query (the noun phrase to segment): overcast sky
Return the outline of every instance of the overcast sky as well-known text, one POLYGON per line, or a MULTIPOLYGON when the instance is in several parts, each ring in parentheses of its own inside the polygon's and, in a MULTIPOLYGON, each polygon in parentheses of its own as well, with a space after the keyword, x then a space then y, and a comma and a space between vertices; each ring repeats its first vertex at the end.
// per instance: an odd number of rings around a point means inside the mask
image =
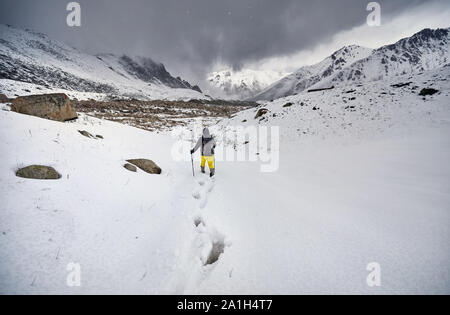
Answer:
POLYGON ((283 71, 291 71, 302 64, 314 62, 346 44, 363 44, 375 46, 389 43, 403 36, 408 36, 424 27, 449 26, 450 0, 392 0, 378 1, 382 8, 382 26, 378 28, 365 25, 367 15, 366 6, 371 1, 355 0, 163 0, 80 0, 82 17, 82 27, 71 28, 66 25, 66 6, 69 1, 59 0, 0 0, 0 22, 43 32, 56 39, 61 40, 89 53, 111 52, 120 54, 145 55, 164 63, 172 74, 182 76, 196 83, 201 83, 208 71, 228 66, 236 68, 245 67, 273 68, 283 71))

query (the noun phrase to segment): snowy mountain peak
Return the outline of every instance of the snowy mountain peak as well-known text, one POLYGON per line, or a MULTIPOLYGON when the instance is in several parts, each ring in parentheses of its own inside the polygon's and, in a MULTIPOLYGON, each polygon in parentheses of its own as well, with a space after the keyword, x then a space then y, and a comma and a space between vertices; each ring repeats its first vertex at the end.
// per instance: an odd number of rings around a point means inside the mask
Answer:
POLYGON ((314 87, 320 87, 353 84, 355 81, 360 83, 381 80, 407 74, 416 74, 441 67, 448 63, 450 59, 450 44, 449 29, 425 29, 408 38, 405 38, 393 44, 384 46, 373 51, 371 55, 356 62, 350 66, 343 69, 327 79, 320 82, 314 87))
POLYGON ((179 77, 173 77, 166 69, 164 65, 146 57, 131 57, 126 55, 102 54, 96 56, 85 54, 76 49, 58 41, 50 39, 47 35, 0 24, 0 56, 2 61, 0 65, 0 80, 8 80, 8 84, 12 82, 23 82, 35 85, 37 90, 46 88, 61 89, 69 91, 83 92, 113 96, 151 99, 180 98, 204 98, 198 86, 193 86, 179 77))
POLYGON ((188 82, 179 77, 175 78, 168 72, 163 63, 155 62, 151 57, 135 56, 131 56, 125 55, 119 56, 112 54, 98 54, 97 58, 105 63, 109 67, 113 68, 112 64, 116 63, 124 69, 126 73, 136 79, 149 83, 159 83, 172 88, 183 88, 196 90, 201 93, 199 86, 193 86, 188 82))
POLYGON ((271 100, 302 92, 306 89, 350 65, 356 61, 364 58, 370 55, 373 50, 368 48, 355 45, 349 45, 351 46, 346 46, 333 53, 333 54, 317 64, 309 66, 305 66, 301 68, 294 73, 269 86, 266 90, 255 96, 253 99, 258 100, 271 100))
POLYGON ((257 100, 271 100, 299 93, 309 88, 320 88, 381 80, 407 74, 416 74, 441 67, 448 63, 450 59, 449 51, 450 41, 450 28, 445 29, 425 29, 408 38, 403 39, 394 44, 384 46, 374 50, 354 45, 343 47, 319 63, 311 66, 302 67, 292 75, 286 77, 275 83, 253 98, 257 100))
POLYGON ((224 92, 227 97, 249 98, 260 92, 265 88, 288 73, 267 70, 265 71, 260 71, 248 69, 243 69, 239 71, 235 71, 231 69, 225 69, 225 70, 213 72, 209 75, 207 80, 211 86, 219 89, 224 92))
POLYGON ((349 45, 351 46, 346 46, 333 53, 332 55, 324 60, 318 64, 314 66, 309 67, 314 73, 321 72, 323 78, 327 77, 331 75, 335 72, 342 69, 358 60, 366 57, 371 54, 373 50, 369 48, 364 47, 355 45, 349 45))
POLYGON ((448 40, 449 38, 450 28, 445 28, 447 29, 435 29, 437 30, 429 29, 425 29, 419 32, 412 36, 412 37, 401 40, 400 42, 408 42, 411 44, 415 44, 419 43, 428 42, 431 40, 448 40))
POLYGON ((339 57, 344 56, 356 57, 361 53, 363 53, 371 49, 357 45, 348 45, 343 47, 335 52, 330 56, 333 60, 335 60, 339 57))

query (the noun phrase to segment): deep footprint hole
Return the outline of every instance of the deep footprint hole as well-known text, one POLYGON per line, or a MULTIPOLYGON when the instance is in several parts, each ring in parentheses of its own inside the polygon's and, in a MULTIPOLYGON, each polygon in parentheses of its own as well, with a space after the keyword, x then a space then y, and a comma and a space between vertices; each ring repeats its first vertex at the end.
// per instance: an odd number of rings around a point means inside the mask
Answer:
POLYGON ((199 191, 194 191, 196 192, 193 192, 192 196, 196 199, 198 200, 201 199, 201 195, 199 191))
POLYGON ((196 227, 198 227, 202 224, 204 225, 203 219, 201 217, 197 217, 194 219, 194 223, 196 227))
POLYGON ((225 244, 223 240, 219 240, 215 242, 214 242, 210 253, 209 254, 208 258, 205 264, 205 266, 214 264, 215 263, 219 260, 220 256, 224 253, 225 248, 225 244))

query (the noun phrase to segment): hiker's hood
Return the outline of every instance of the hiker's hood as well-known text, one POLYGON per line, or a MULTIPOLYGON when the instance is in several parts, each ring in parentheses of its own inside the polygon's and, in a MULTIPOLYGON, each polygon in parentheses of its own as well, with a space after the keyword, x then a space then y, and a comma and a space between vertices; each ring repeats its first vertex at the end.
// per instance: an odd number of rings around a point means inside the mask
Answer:
POLYGON ((204 128, 203 131, 203 137, 206 138, 211 138, 211 135, 208 128, 204 128))

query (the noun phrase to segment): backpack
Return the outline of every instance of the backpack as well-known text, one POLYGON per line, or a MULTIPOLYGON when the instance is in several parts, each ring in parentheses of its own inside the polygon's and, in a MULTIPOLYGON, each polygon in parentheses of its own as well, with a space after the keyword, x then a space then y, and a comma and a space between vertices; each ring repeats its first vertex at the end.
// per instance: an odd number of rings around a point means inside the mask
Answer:
MULTIPOLYGON (((204 153, 204 146, 214 139, 212 136, 209 138, 204 138, 202 135, 202 156, 204 153)), ((213 147, 212 152, 214 155, 214 149, 213 147)))

